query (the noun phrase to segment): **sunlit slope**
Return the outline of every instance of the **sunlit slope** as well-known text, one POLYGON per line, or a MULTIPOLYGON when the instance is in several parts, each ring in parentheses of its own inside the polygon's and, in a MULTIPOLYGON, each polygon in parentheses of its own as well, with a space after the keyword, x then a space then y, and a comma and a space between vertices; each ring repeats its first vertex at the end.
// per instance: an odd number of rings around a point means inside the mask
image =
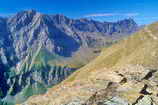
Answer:
POLYGON ((158 23, 154 23, 154 24, 145 27, 145 28, 131 36, 119 42, 108 48, 105 48, 99 56, 93 61, 81 69, 74 73, 74 75, 70 76, 70 77, 67 81, 75 78, 79 77, 79 78, 84 76, 87 77, 86 73, 89 73, 90 71, 97 70, 104 68, 112 68, 122 66, 126 64, 138 64, 147 67, 154 68, 158 68, 158 23))
POLYGON ((157 26, 158 28, 158 23, 154 23, 156 24, 153 24, 144 28, 144 29, 138 32, 134 35, 109 48, 104 50, 100 57, 94 61, 98 67, 102 67, 103 66, 108 68, 111 67, 122 64, 128 64, 126 63, 135 64, 141 64, 144 66, 150 66, 157 67, 158 65, 157 66, 158 61, 157 63, 158 52, 157 54, 158 48, 158 33, 157 26))

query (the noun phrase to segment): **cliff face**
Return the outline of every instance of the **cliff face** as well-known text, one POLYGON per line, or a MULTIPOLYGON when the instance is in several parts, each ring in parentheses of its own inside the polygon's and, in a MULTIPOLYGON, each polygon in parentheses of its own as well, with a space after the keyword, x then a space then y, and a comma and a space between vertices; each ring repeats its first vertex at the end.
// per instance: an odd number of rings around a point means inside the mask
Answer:
POLYGON ((30 96, 34 94, 44 93, 48 87, 50 87, 62 81, 73 72, 87 63, 99 54, 102 47, 105 47, 110 45, 121 39, 123 37, 127 36, 136 31, 137 31, 138 27, 136 23, 132 19, 128 19, 113 23, 107 22, 100 22, 92 20, 83 19, 79 19, 75 20, 74 19, 70 19, 62 15, 48 15, 37 12, 33 10, 28 11, 24 11, 20 12, 13 16, 8 18, 0 18, 0 79, 3 81, 0 81, 0 96, 3 101, 9 101, 15 100, 15 102, 21 102, 30 96), (33 90, 30 92, 26 91, 33 90))

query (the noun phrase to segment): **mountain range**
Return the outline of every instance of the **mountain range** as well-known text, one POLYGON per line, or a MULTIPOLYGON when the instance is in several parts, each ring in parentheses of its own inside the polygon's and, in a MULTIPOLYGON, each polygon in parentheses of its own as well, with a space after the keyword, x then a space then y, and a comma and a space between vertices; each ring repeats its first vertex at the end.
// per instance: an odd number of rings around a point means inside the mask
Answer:
MULTIPOLYGON (((30 10, 26 11, 22 11, 10 17, 5 18, 1 17, 0 20, 0 84, 0 94, 1 104, 10 105, 23 102, 29 97, 33 95, 44 94, 47 90, 49 88, 59 83, 66 78, 75 71, 88 63, 93 59, 99 55, 102 49, 108 47, 129 36, 133 33, 139 30, 139 26, 135 22, 133 19, 127 19, 116 22, 101 22, 93 20, 84 19, 71 19, 63 15, 58 14, 56 15, 49 15, 40 13, 34 10, 30 10)), ((111 53, 108 50, 107 53, 111 53)))

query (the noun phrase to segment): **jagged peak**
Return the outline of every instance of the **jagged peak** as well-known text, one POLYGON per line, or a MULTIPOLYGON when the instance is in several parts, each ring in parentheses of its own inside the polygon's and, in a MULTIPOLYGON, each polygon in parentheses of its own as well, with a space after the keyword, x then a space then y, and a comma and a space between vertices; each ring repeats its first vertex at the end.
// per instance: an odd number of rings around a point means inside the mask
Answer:
POLYGON ((133 18, 128 18, 121 20, 116 23, 125 23, 123 22, 128 23, 132 23, 137 24, 133 18))
POLYGON ((44 15, 40 13, 35 10, 23 10, 25 11, 21 11, 16 14, 10 18, 8 18, 8 23, 11 24, 17 24, 15 25, 20 24, 20 26, 18 27, 20 27, 30 24, 31 21, 32 23, 33 18, 43 17, 41 16, 44 15))
POLYGON ((19 12, 12 17, 17 19, 26 18, 33 18, 34 16, 43 17, 44 16, 53 18, 53 20, 59 22, 59 23, 65 21, 63 22, 70 20, 75 20, 86 23, 88 22, 103 23, 109 23, 107 24, 116 23, 131 23, 137 25, 137 24, 134 20, 133 18, 129 18, 122 20, 120 20, 116 22, 111 22, 105 21, 103 22, 91 19, 91 20, 86 18, 72 19, 68 17, 63 14, 55 14, 51 15, 47 14, 42 14, 42 13, 37 11, 33 9, 29 9, 31 10, 24 10, 19 12))
POLYGON ((118 24, 119 23, 123 24, 121 23, 132 23, 137 25, 136 21, 132 18, 127 18, 113 22, 104 21, 104 23, 110 23, 110 24, 114 23, 118 24))
POLYGON ((49 15, 51 18, 52 16, 53 21, 58 24, 65 23, 69 23, 69 19, 70 21, 71 19, 62 14, 57 14, 53 15, 49 15))
POLYGON ((32 18, 36 15, 41 16, 39 15, 43 15, 41 13, 36 11, 37 10, 23 10, 25 11, 21 11, 14 15, 12 18, 20 19, 25 18, 32 18))
POLYGON ((68 17, 62 14, 54 14, 56 15, 51 15, 55 18, 61 20, 66 19, 70 19, 68 17))

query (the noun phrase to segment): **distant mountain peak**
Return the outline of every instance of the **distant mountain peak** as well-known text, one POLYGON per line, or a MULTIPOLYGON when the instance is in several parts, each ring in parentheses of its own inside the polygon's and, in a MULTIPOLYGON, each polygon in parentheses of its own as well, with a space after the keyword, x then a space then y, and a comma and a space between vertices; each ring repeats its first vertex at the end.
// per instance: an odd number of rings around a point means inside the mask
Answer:
POLYGON ((137 24, 133 18, 129 18, 121 20, 120 20, 116 23, 123 24, 132 24, 137 25, 137 24))
POLYGON ((33 18, 36 14, 38 16, 43 14, 39 12, 38 12, 35 10, 23 10, 25 11, 21 11, 14 15, 13 18, 22 19, 29 18, 33 18))

